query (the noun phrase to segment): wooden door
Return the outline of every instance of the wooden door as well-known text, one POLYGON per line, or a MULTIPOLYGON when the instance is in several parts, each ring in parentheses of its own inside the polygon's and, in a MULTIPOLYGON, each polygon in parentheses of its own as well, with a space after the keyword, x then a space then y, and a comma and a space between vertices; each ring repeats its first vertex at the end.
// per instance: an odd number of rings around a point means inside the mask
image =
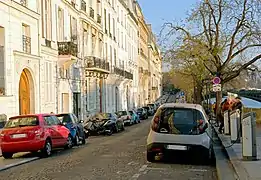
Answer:
POLYGON ((20 111, 20 115, 29 114, 30 112, 30 86, 28 77, 25 71, 23 70, 20 78, 19 85, 19 99, 20 111))

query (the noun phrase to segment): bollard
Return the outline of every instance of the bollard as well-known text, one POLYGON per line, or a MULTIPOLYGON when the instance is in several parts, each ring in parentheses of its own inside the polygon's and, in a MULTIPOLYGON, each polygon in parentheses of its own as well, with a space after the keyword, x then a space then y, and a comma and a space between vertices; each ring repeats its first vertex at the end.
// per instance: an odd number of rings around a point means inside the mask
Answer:
POLYGON ((226 135, 230 135, 230 115, 229 111, 225 111, 224 114, 224 134, 226 135))
POLYGON ((240 138, 239 134, 240 128, 238 121, 239 121, 240 114, 238 114, 238 111, 234 111, 230 113, 230 127, 231 139, 231 143, 240 143, 240 139, 239 136, 240 138))
POLYGON ((256 160, 257 160, 257 155, 256 136, 256 116, 255 112, 250 112, 246 114, 245 114, 242 121, 242 152, 243 160, 251 161, 256 160))

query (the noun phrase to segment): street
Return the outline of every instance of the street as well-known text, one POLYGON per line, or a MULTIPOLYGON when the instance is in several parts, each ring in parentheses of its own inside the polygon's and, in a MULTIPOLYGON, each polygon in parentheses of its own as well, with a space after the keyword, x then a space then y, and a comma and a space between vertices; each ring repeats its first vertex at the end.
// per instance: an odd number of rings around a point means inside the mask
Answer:
POLYGON ((32 180, 36 179, 49 180, 58 180, 62 179, 71 180, 69 179, 80 180, 84 179, 93 180, 113 180, 120 179, 124 180, 128 179, 137 180, 145 180, 162 179, 166 180, 171 179, 186 180, 190 179, 197 180, 207 180, 216 179, 216 172, 215 167, 202 165, 191 161, 193 160, 186 161, 174 160, 169 163, 164 162, 156 163, 148 163, 146 160, 146 138, 151 120, 149 119, 136 126, 127 127, 125 131, 111 136, 90 137, 90 138, 86 145, 66 151, 57 152, 52 156, 45 159, 41 159, 0 172, 0 179, 19 180, 32 180))

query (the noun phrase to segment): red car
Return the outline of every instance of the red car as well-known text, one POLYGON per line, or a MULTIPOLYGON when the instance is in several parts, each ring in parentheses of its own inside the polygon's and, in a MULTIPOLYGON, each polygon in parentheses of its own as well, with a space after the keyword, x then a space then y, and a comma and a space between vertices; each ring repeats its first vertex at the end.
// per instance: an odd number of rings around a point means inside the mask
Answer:
POLYGON ((71 148, 73 145, 72 137, 69 130, 63 126, 57 117, 51 114, 37 114, 33 115, 25 115, 17 116, 9 118, 9 122, 8 120, 4 127, 1 133, 1 146, 2 154, 4 158, 12 158, 13 154, 19 152, 37 152, 40 150, 42 155, 45 157, 50 156, 53 148, 58 148, 62 147, 67 148, 71 148))

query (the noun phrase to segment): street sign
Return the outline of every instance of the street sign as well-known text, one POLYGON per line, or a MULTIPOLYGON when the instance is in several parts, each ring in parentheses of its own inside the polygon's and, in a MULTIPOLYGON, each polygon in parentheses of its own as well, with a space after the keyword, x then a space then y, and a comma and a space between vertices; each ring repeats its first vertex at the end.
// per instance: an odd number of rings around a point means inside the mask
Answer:
POLYGON ((221 91, 221 84, 213 84, 213 90, 214 92, 218 92, 221 91))
POLYGON ((221 83, 221 79, 218 77, 216 77, 212 80, 213 84, 220 84, 221 83))

